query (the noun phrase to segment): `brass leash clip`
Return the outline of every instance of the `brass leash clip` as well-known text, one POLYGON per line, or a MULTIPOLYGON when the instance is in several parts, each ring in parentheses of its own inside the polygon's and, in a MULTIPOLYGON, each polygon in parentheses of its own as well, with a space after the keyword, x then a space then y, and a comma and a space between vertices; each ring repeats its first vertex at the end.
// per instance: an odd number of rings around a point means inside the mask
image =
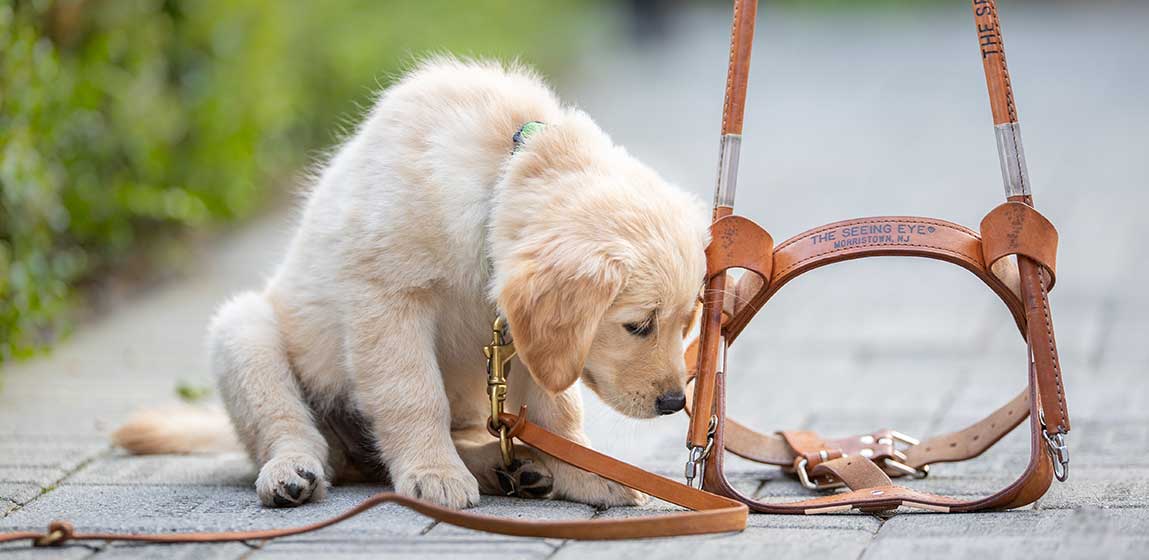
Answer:
POLYGON ((484 347, 483 351, 487 359, 487 389, 490 405, 490 416, 488 420, 488 428, 492 433, 498 435, 504 467, 510 468, 514 460, 514 452, 512 440, 509 434, 509 427, 499 420, 503 412, 507 393, 507 374, 510 368, 509 363, 516 353, 513 342, 507 339, 507 324, 503 316, 498 316, 492 324, 492 342, 484 347))

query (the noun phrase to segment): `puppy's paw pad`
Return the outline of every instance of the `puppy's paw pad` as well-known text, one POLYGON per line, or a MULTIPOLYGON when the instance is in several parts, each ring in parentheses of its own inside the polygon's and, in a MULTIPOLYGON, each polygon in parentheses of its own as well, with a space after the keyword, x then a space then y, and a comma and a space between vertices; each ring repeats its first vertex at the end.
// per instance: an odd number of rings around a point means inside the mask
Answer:
POLYGON ((318 460, 305 455, 293 454, 274 457, 262 466, 256 482, 257 494, 264 505, 270 507, 294 507, 312 500, 320 499, 324 496, 327 484, 323 477, 323 465, 318 460))
POLYGON ((504 495, 525 498, 541 499, 550 497, 553 493, 554 483, 552 474, 541 462, 537 462, 530 459, 515 459, 508 469, 501 465, 495 468, 496 477, 504 495))
POLYGON ((453 509, 461 509, 477 505, 479 501, 479 487, 476 478, 465 467, 461 466, 438 466, 417 468, 396 477, 396 489, 399 493, 424 500, 453 509))

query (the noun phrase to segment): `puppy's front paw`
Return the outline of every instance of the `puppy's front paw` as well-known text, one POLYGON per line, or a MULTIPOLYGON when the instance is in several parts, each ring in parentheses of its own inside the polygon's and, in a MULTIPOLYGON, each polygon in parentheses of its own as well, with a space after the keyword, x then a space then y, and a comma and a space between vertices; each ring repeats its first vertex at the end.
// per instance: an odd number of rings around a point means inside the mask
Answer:
POLYGON ((257 493, 263 505, 271 507, 294 507, 312 500, 323 499, 328 484, 324 479, 324 469, 322 463, 310 456, 301 454, 288 454, 274 457, 262 466, 256 482, 257 493))
POLYGON ((416 467, 395 477, 395 487, 397 492, 409 496, 429 501, 442 506, 454 509, 460 509, 477 505, 480 499, 478 481, 463 465, 431 465, 433 466, 416 467))

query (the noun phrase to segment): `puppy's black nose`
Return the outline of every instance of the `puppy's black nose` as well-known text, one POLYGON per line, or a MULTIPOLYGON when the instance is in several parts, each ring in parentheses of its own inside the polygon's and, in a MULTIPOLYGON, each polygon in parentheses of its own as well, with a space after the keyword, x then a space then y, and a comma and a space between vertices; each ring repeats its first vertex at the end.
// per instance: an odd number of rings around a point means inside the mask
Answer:
POLYGON ((685 395, 680 391, 672 391, 663 394, 656 398, 656 408, 659 414, 665 415, 675 413, 683 409, 685 405, 685 395))

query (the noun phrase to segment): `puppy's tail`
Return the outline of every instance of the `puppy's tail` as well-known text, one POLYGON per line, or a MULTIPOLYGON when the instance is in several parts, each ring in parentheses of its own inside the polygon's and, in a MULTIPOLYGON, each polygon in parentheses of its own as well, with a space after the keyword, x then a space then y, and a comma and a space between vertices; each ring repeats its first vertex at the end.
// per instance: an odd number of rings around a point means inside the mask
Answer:
POLYGON ((238 451, 242 447, 226 414, 220 409, 178 406, 145 410, 137 413, 112 434, 112 440, 116 444, 135 455, 208 453, 238 451))

